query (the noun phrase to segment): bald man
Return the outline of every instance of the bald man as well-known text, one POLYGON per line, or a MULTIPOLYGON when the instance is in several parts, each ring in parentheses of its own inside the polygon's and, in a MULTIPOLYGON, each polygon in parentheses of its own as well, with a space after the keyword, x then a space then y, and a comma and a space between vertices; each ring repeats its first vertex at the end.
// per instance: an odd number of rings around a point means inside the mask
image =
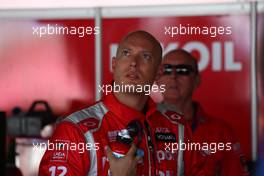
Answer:
POLYGON ((214 148, 211 150, 205 150, 201 151, 206 160, 206 164, 204 166, 205 175, 215 176, 216 175, 228 176, 235 175, 249 175, 245 168, 244 158, 239 148, 239 143, 236 142, 229 127, 221 121, 216 119, 205 113, 199 103, 193 101, 193 94, 199 85, 200 83, 200 76, 197 61, 190 53, 182 49, 176 49, 166 54, 163 59, 158 81, 156 82, 160 85, 165 84, 165 91, 163 94, 164 99, 163 104, 172 105, 176 106, 184 115, 185 118, 188 122, 192 129, 193 142, 201 144, 205 143, 209 144, 218 143, 223 143, 225 147, 218 150, 214 148))
POLYGON ((156 105, 149 97, 146 91, 143 87, 152 86, 162 58, 162 49, 158 41, 150 34, 144 31, 136 31, 129 34, 122 39, 119 45, 116 56, 112 60, 113 78, 114 80, 112 85, 120 88, 115 91, 105 96, 98 102, 92 106, 72 114, 63 120, 57 127, 53 135, 48 143, 48 148, 43 157, 40 166, 39 175, 64 176, 79 176, 110 175, 117 176, 140 175, 181 175, 184 171, 183 159, 182 152, 178 152, 166 150, 166 143, 177 143, 185 134, 185 127, 178 122, 181 117, 176 113, 166 114, 167 110, 160 112, 156 109, 156 105), (133 87, 141 87, 141 89, 133 89, 133 87))

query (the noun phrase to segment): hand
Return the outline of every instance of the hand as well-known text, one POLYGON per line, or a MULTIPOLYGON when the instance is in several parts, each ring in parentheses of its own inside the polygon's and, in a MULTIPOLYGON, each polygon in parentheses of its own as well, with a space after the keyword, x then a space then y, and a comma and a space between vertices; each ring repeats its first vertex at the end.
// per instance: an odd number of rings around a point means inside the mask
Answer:
POLYGON ((137 150, 137 148, 135 144, 132 144, 131 147, 125 156, 121 158, 117 158, 113 156, 113 154, 111 150, 107 145, 106 148, 106 154, 109 161, 110 168, 111 174, 113 176, 135 176, 137 173, 137 164, 141 157, 137 156, 135 156, 135 154, 137 150))

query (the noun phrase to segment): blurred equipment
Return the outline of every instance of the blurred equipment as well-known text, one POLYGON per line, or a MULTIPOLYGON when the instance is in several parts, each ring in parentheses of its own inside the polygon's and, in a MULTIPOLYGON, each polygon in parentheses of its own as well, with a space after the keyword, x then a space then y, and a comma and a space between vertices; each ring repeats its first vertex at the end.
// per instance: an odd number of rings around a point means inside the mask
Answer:
POLYGON ((24 114, 19 111, 17 107, 16 109, 16 113, 14 113, 15 115, 9 118, 7 118, 7 133, 9 136, 22 137, 41 137, 41 131, 43 127, 55 121, 55 119, 52 111, 49 105, 46 101, 34 101, 29 110, 24 114))
POLYGON ((0 136, 0 157, 1 155, 0 160, 0 173, 5 173, 5 160, 6 156, 5 154, 6 138, 6 117, 5 112, 0 111, 0 131, 1 129, 0 136))

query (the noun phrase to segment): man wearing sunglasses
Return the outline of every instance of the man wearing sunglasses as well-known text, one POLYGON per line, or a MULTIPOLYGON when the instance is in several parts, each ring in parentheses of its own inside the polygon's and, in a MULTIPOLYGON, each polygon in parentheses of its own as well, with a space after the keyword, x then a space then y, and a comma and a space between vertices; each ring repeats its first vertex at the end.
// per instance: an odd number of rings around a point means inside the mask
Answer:
POLYGON ((249 175, 244 166, 244 157, 239 148, 239 143, 236 143, 229 127, 219 120, 217 120, 205 113, 198 102, 193 101, 192 97, 194 92, 200 84, 200 76, 197 61, 190 53, 182 49, 177 49, 170 52, 164 56, 158 78, 157 82, 158 86, 164 84, 166 90, 163 94, 164 99, 162 104, 176 106, 183 114, 192 129, 192 142, 201 144, 206 143, 209 145, 213 143, 220 143, 229 144, 229 146, 223 150, 217 150, 213 151, 207 150, 200 150, 206 161, 203 170, 205 171, 205 175, 219 175, 223 176, 240 175, 249 175))

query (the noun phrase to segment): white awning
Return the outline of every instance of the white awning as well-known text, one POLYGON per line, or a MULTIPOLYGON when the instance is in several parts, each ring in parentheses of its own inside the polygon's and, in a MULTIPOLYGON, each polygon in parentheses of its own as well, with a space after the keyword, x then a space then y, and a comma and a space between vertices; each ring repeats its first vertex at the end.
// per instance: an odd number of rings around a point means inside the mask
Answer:
POLYGON ((246 2, 251 0, 143 0, 145 1, 139 0, 123 0, 125 1, 117 0, 0 0, 0 9, 30 9, 63 8, 81 8, 102 7, 114 7, 135 6, 154 6, 167 5, 188 4, 195 4, 216 3, 225 3, 246 2))

